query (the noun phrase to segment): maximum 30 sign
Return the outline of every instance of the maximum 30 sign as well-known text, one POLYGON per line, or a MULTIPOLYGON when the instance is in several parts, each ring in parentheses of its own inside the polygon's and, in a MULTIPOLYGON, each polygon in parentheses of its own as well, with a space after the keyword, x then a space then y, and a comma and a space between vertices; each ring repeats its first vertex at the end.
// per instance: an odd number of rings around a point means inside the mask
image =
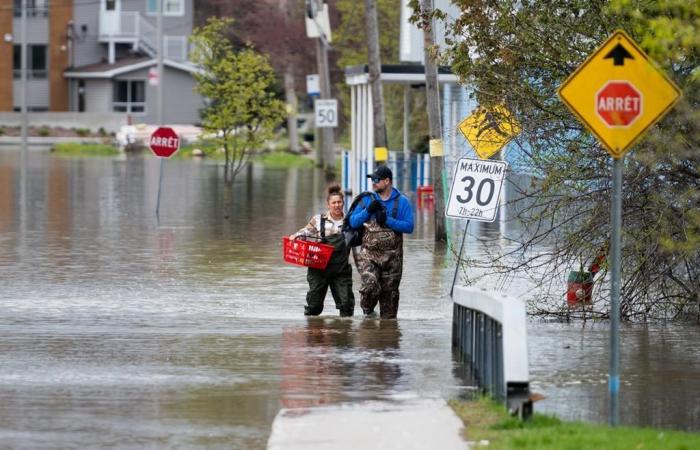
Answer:
POLYGON ((462 158, 457 163, 455 174, 446 211, 446 216, 480 221, 491 222, 495 219, 500 200, 500 194, 507 170, 507 163, 503 161, 497 161, 462 158))
POLYGON ((316 99, 314 103, 316 127, 322 128, 323 127, 338 127, 337 103, 337 99, 316 99))

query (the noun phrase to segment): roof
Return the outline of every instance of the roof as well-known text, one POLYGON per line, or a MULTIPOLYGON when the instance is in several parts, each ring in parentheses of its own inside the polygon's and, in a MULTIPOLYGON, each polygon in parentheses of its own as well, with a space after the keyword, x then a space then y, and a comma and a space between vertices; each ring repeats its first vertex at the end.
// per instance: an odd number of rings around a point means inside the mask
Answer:
MULTIPOLYGON (((119 60, 112 64, 104 62, 68 69, 64 73, 65 78, 93 78, 110 79, 116 76, 157 65, 157 59, 145 57, 132 57, 119 60)), ((165 66, 192 73, 200 70, 190 62, 181 62, 165 59, 163 62, 165 66)))
MULTIPOLYGON (((381 67, 381 73, 380 78, 383 83, 399 83, 416 84, 425 83, 425 69, 423 65, 419 64, 383 64, 381 67)), ((364 84, 368 83, 368 77, 369 69, 367 64, 350 66, 345 68, 346 82, 351 85, 364 84)), ((458 77, 452 73, 449 67, 445 66, 438 66, 438 81, 441 83, 458 83, 458 77)))

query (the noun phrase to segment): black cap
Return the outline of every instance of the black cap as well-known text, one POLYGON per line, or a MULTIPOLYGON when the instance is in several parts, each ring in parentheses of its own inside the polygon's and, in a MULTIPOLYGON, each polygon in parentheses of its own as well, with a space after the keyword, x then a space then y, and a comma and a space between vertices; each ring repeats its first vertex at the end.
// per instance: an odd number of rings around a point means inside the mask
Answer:
POLYGON ((393 177, 392 172, 387 166, 381 165, 376 167, 373 173, 367 175, 367 178, 377 179, 382 180, 388 178, 393 181, 393 177))

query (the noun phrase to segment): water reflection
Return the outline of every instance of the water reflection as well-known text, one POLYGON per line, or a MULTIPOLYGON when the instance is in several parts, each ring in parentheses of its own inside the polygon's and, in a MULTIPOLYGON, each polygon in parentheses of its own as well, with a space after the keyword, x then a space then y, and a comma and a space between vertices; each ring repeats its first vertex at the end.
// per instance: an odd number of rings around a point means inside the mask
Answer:
MULTIPOLYGON (((295 408, 372 399, 391 400, 402 396, 451 397, 463 390, 453 373, 450 344, 451 304, 448 295, 454 267, 444 247, 433 244, 432 211, 428 206, 416 211, 416 232, 406 240, 399 321, 338 320, 334 315, 307 319, 302 316, 307 286, 304 269, 281 264, 281 237, 295 230, 323 206, 323 177, 313 170, 267 170, 256 165, 238 176, 232 190, 225 190, 220 167, 206 162, 168 161, 164 168, 160 227, 155 216, 159 163, 149 158, 64 159, 43 152, 29 155, 26 221, 20 219, 19 152, 1 151, 0 156, 0 357, 0 443, 9 448, 144 448, 264 448, 273 419, 281 407, 295 408)), ((696 388, 699 374, 698 333, 678 326, 623 335, 623 384, 622 397, 628 422, 699 429, 696 388)), ((537 323, 530 325, 531 372, 539 390, 549 397, 538 406, 565 416, 605 422, 606 328, 537 323)), ((478 256, 485 244, 471 237, 466 246, 469 256, 478 256)), ((475 236, 499 235, 497 226, 474 226, 475 236)))
POLYGON ((307 319, 306 327, 284 329, 282 339, 282 355, 283 360, 281 390, 282 405, 286 408, 303 408, 344 402, 354 400, 366 400, 384 398, 402 383, 402 372, 398 362, 401 334, 397 321, 364 320, 360 321, 341 318, 312 317, 307 319))

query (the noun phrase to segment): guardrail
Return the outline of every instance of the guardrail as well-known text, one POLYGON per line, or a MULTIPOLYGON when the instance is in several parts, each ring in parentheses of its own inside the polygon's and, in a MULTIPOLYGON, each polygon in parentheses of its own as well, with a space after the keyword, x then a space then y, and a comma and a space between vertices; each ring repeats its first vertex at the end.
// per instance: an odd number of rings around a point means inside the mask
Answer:
POLYGON ((471 287, 455 286, 453 298, 453 321, 452 344, 470 376, 483 390, 506 404, 509 410, 517 413, 522 417, 528 417, 532 411, 532 402, 530 401, 525 304, 520 300, 495 291, 487 291, 471 287))

